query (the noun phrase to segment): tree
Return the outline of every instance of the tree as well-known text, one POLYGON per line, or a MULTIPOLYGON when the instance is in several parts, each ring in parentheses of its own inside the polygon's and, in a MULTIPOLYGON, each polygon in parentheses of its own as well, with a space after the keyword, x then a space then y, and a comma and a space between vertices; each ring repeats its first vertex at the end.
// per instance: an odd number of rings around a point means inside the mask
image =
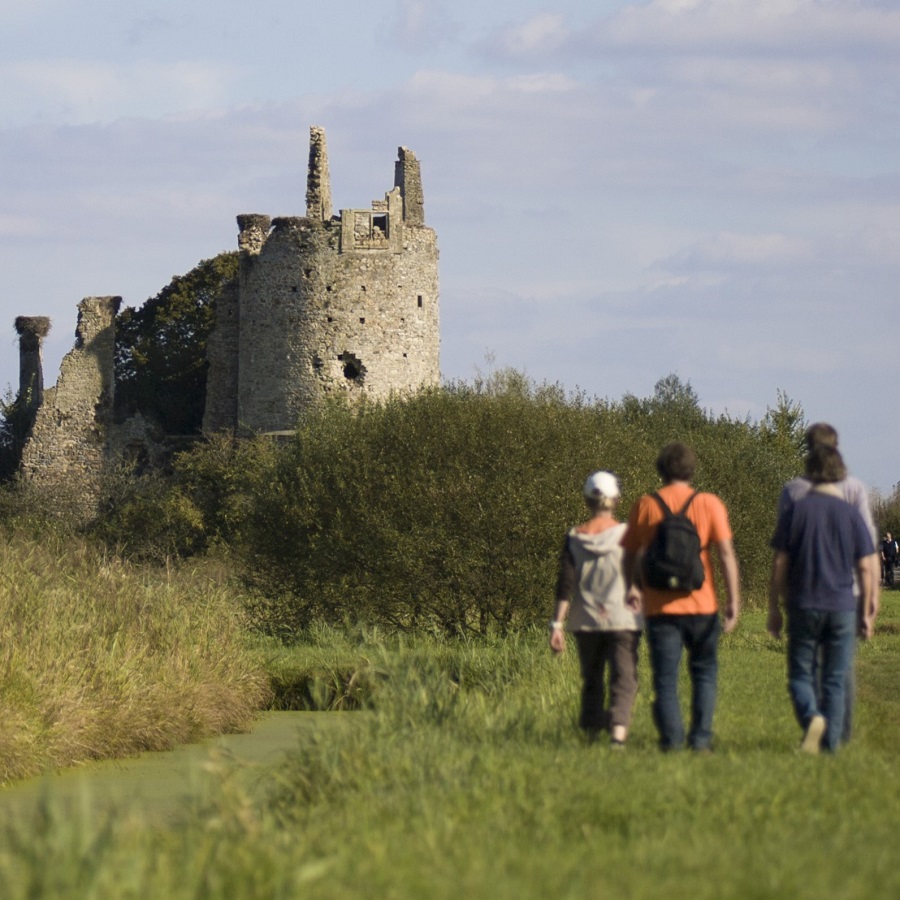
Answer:
POLYGON ((238 257, 237 252, 225 252, 211 259, 202 261, 186 275, 173 277, 172 281, 139 309, 128 307, 119 314, 116 325, 116 407, 119 414, 141 413, 156 420, 168 434, 191 434, 200 432, 205 403, 207 366, 206 343, 214 321, 216 303, 226 286, 237 277, 238 257))
POLYGON ((779 389, 777 393, 777 404, 775 408, 768 407, 760 426, 761 435, 766 439, 796 454, 799 465, 805 453, 805 433, 807 424, 801 404, 790 399, 786 392, 779 389))
POLYGON ((34 420, 34 411, 8 396, 4 400, 0 400, 0 482, 10 481, 18 470, 21 459, 23 447, 34 420))

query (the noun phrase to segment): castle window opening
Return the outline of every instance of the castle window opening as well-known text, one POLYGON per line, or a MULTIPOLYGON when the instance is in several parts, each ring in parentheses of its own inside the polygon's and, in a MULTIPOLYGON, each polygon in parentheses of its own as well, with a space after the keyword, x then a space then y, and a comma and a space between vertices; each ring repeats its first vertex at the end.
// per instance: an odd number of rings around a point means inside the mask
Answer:
POLYGON ((365 372, 365 368, 360 360, 353 354, 348 352, 344 352, 338 356, 338 360, 343 363, 343 374, 348 380, 355 381, 362 381, 365 372))
POLYGON ((418 308, 423 308, 423 302, 424 304, 423 295, 418 295, 417 298, 417 302, 418 308))
POLYGON ((359 321, 361 325, 362 324, 365 324, 365 320, 366 321, 364 317, 360 317, 359 321))
POLYGON ((378 215, 372 217, 372 222, 373 230, 377 229, 386 235, 388 227, 386 215, 378 215))

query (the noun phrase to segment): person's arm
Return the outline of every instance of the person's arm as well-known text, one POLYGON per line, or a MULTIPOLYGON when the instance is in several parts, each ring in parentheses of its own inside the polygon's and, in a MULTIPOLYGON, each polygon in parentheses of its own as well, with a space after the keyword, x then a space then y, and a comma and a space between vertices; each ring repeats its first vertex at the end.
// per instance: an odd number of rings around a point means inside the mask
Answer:
POLYGON ((550 626, 550 634, 549 641, 551 649, 557 654, 561 654, 565 651, 566 643, 564 625, 568 612, 570 604, 568 600, 557 600, 554 614, 554 618, 550 626))
POLYGON ((626 549, 623 554, 623 571, 626 587, 626 604, 633 613, 641 613, 643 606, 643 593, 641 589, 639 574, 639 566, 641 553, 626 549))
POLYGON ((556 601, 554 616, 550 626, 549 642, 551 649, 558 654, 565 652, 565 634, 563 626, 570 606, 570 599, 575 590, 577 579, 574 557, 569 546, 569 539, 568 534, 564 540, 559 557, 559 564, 555 595, 556 601))
POLYGON ((726 595, 726 602, 723 625, 724 633, 730 633, 736 627, 740 612, 740 589, 738 564, 732 539, 719 541, 715 544, 725 585, 726 595))
POLYGON ((786 589, 788 565, 788 555, 781 551, 775 551, 773 556, 769 587, 767 630, 774 638, 780 639, 783 626, 783 617, 779 603, 780 598, 786 596, 786 589))
POLYGON ((875 619, 878 613, 879 603, 879 593, 878 586, 880 579, 880 572, 877 578, 873 577, 875 568, 878 564, 878 557, 876 553, 870 555, 857 560, 857 573, 860 587, 859 608, 860 618, 859 635, 862 640, 869 640, 873 636, 875 619))
MULTIPOLYGON (((865 558, 869 560, 870 583, 871 587, 870 589, 871 595, 870 601, 873 611, 873 622, 880 609, 880 596, 881 588, 882 568, 878 553, 874 553, 865 558)), ((865 590, 861 578, 859 582, 860 588, 860 598, 865 597, 865 590)))

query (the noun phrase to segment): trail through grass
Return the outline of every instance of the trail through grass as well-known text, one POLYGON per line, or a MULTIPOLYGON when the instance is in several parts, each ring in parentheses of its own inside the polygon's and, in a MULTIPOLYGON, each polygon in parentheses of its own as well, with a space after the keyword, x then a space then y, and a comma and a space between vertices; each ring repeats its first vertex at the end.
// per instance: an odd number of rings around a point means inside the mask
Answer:
POLYGON ((900 730, 895 687, 900 676, 900 604, 888 594, 876 641, 860 647, 857 731, 853 743, 835 757, 801 755, 785 686, 784 647, 764 635, 762 614, 751 612, 722 644, 716 754, 659 754, 649 714, 649 673, 644 662, 632 740, 625 753, 583 744, 574 726, 579 681, 574 654, 554 660, 538 633, 467 643, 332 634, 332 654, 324 632, 279 659, 279 670, 300 676, 306 659, 326 663, 325 683, 346 683, 350 672, 370 674, 371 712, 343 713, 352 727, 304 732, 285 762, 250 790, 223 768, 218 789, 188 804, 180 821, 162 828, 121 814, 114 820, 49 805, 32 821, 9 826, 0 843, 0 895, 11 900, 27 897, 115 898, 478 897, 866 898, 899 895, 900 877, 893 850, 900 807, 896 775, 900 730))

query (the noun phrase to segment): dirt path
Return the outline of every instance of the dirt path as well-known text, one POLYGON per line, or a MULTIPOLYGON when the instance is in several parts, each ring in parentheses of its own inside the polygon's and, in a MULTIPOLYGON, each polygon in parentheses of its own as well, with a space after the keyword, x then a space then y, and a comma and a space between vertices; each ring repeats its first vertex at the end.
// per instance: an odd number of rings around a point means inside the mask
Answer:
POLYGON ((44 800, 67 806, 73 802, 86 812, 98 814, 110 809, 125 810, 144 819, 164 822, 177 816, 191 799, 208 796, 220 781, 223 768, 233 772, 242 785, 250 789, 266 781, 266 773, 279 763, 297 743, 301 732, 344 727, 354 714, 342 713, 276 712, 263 715, 253 731, 247 734, 223 736, 169 752, 149 753, 133 758, 92 763, 77 768, 56 771, 0 789, 0 819, 10 821, 13 817, 26 821, 44 800))

